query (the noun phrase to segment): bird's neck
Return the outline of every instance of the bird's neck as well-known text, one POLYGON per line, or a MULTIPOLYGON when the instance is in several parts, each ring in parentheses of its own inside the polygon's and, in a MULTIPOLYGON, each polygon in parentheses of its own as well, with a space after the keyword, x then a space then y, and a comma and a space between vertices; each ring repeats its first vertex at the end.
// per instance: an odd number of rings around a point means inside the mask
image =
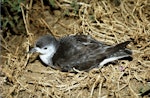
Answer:
POLYGON ((47 65, 52 65, 52 59, 53 55, 51 53, 50 55, 48 54, 44 55, 40 55, 40 59, 43 60, 41 61, 47 65))
POLYGON ((41 54, 40 57, 40 58, 44 64, 45 63, 47 65, 52 66, 53 64, 52 59, 55 53, 56 53, 57 47, 53 45, 50 46, 50 51, 49 52, 45 54, 41 54))

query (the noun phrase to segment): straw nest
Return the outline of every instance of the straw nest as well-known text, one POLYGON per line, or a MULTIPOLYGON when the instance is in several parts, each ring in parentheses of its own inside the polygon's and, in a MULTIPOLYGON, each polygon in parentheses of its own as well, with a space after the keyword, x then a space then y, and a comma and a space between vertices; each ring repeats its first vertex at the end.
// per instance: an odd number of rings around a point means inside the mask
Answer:
POLYGON ((1 62, 0 85, 0 96, 7 98, 29 98, 33 97, 38 98, 103 98, 138 98, 142 96, 146 98, 150 96, 147 92, 150 91, 150 27, 150 1, 148 0, 82 0, 74 2, 70 0, 61 0, 55 1, 55 10, 51 8, 41 0, 37 1, 31 0, 25 4, 20 4, 27 35, 8 35, 4 38, 0 35, 2 43, 1 45, 2 49, 1 62), (29 46, 33 46, 36 39, 41 36, 47 34, 47 33, 51 34, 58 38, 72 34, 80 34, 91 35, 96 39, 104 42, 111 45, 117 43, 131 39, 134 41, 127 46, 133 51, 133 61, 121 60, 114 64, 110 64, 101 68, 92 69, 91 71, 87 72, 70 73, 62 72, 52 69, 53 68, 43 66, 39 60, 35 59, 37 57, 25 53, 29 50, 29 46), (121 4, 117 3, 117 1, 120 1, 121 4))

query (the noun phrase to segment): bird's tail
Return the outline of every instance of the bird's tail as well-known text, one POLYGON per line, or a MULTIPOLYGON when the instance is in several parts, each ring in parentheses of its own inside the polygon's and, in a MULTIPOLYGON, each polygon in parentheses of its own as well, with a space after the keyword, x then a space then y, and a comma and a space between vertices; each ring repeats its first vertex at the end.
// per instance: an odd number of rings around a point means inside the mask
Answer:
MULTIPOLYGON (((114 46, 112 46, 106 49, 106 53, 109 54, 115 53, 119 51, 120 50, 125 50, 127 45, 132 41, 126 41, 121 43, 120 43, 114 46)), ((130 53, 128 50, 129 54, 132 54, 131 50, 130 53)))
POLYGON ((105 64, 109 62, 113 61, 127 57, 131 57, 132 53, 133 52, 125 47, 132 41, 125 41, 125 42, 118 44, 114 46, 109 46, 111 47, 107 48, 104 55, 105 55, 105 59, 99 64, 99 67, 101 67, 105 64))

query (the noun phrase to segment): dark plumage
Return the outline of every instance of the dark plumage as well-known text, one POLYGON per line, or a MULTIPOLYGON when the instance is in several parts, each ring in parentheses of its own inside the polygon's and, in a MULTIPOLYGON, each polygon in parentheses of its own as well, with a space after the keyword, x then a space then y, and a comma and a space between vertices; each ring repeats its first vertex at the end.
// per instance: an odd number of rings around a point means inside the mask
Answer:
POLYGON ((131 41, 127 41, 113 46, 107 45, 92 38, 90 36, 82 35, 68 36, 57 40, 53 37, 49 35, 47 35, 42 37, 36 42, 36 43, 35 47, 30 51, 33 52, 39 52, 41 53, 40 57, 43 62, 48 65, 56 69, 58 69, 62 71, 73 71, 73 67, 74 68, 78 70, 89 70, 96 67, 101 67, 105 64, 112 61, 126 57, 130 57, 132 54, 132 52, 128 49, 126 47, 130 42, 131 41), (50 54, 46 56, 45 54, 48 53, 50 54), (47 61, 48 59, 48 63, 47 61))

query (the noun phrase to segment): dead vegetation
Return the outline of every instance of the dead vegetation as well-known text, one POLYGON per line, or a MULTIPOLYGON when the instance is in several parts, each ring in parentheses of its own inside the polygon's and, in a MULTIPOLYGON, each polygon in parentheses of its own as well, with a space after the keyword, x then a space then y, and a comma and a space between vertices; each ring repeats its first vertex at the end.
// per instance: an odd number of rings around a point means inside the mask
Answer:
POLYGON ((29 98, 33 97, 38 98, 101 98, 139 98, 141 97, 146 98, 150 97, 148 93, 150 90, 150 1, 148 0, 118 0, 122 2, 119 6, 116 6, 115 1, 119 1, 117 0, 79 0, 75 2, 68 0, 54 0, 55 7, 53 8, 45 4, 44 5, 44 0, 35 1, 31 0, 25 4, 20 4, 27 35, 8 35, 4 38, 0 35, 2 41, 1 45, 2 49, 1 54, 1 60, 0 87, 0 96, 7 98, 29 98), (133 60, 129 62, 124 60, 119 61, 114 65, 110 64, 99 69, 94 69, 88 72, 70 73, 61 72, 57 70, 52 69, 48 67, 43 66, 39 60, 37 60, 30 62, 31 57, 26 53, 33 44, 38 37, 47 33, 51 34, 58 38, 64 36, 72 34, 88 34, 100 41, 106 42, 108 44, 113 44, 125 41, 131 39, 134 41, 127 46, 133 51, 133 60))

